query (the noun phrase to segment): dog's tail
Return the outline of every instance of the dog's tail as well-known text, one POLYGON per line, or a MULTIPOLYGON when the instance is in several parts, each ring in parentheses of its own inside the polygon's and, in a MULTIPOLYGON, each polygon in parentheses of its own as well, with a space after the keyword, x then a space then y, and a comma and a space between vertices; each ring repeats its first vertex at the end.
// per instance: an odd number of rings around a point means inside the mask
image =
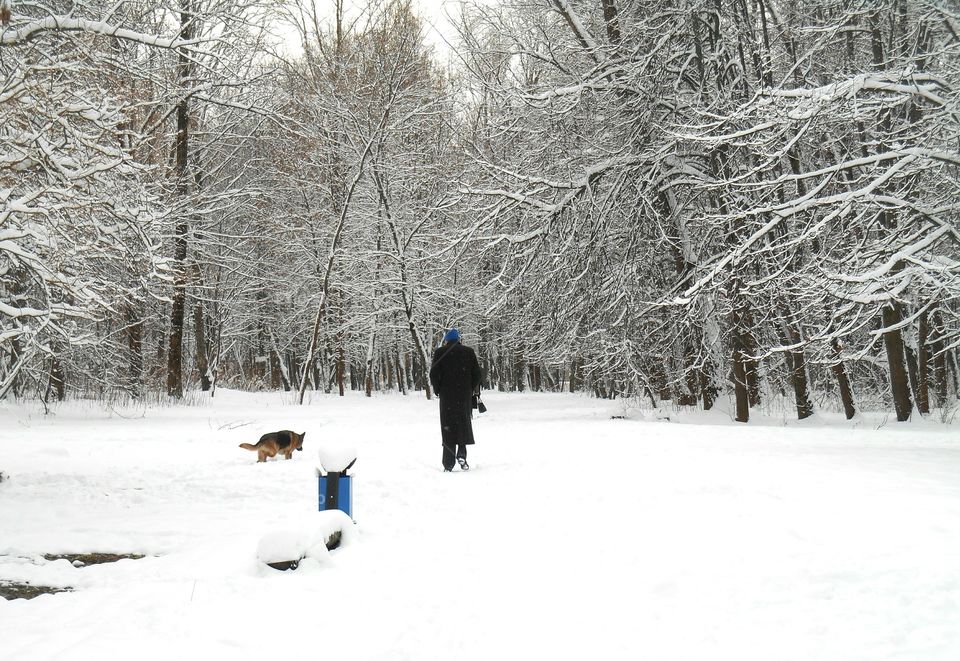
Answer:
POLYGON ((244 449, 254 451, 258 451, 258 448, 254 445, 247 443, 240 443, 239 447, 244 449))

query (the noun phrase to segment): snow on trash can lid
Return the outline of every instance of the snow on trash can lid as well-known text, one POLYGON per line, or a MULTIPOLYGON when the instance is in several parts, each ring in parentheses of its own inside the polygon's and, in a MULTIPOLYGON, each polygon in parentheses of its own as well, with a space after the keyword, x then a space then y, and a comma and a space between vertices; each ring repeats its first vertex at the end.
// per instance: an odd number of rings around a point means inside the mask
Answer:
POLYGON ((320 446, 318 451, 319 463, 317 467, 318 473, 323 474, 330 472, 336 472, 343 473, 353 465, 357 457, 356 449, 352 446, 336 445, 330 445, 320 446))

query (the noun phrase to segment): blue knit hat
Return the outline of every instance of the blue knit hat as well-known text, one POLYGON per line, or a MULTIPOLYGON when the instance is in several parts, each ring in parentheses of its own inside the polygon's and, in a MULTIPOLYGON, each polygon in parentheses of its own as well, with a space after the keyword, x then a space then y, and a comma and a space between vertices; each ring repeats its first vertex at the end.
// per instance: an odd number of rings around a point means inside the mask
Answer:
POLYGON ((460 341, 460 333, 456 328, 452 328, 446 332, 443 338, 443 342, 455 342, 460 341))

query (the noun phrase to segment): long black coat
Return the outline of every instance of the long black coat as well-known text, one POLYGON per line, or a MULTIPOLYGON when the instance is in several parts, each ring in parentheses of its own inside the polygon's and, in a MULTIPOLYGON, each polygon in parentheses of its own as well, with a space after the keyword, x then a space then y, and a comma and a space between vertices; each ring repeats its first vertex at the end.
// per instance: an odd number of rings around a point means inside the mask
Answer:
POLYGON ((434 352, 430 373, 430 382, 440 401, 440 416, 443 445, 450 447, 460 444, 474 444, 471 419, 472 415, 472 395, 479 390, 481 379, 481 370, 474 350, 457 342, 440 348, 434 352))

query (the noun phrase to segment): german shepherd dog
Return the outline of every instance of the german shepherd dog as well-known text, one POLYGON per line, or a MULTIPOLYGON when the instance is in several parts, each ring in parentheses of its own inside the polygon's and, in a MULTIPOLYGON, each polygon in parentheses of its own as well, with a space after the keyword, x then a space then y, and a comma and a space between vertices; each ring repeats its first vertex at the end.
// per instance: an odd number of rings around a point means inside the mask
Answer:
POLYGON ((302 451, 302 444, 306 432, 298 434, 288 430, 264 434, 256 444, 243 443, 238 446, 247 450, 256 451, 258 455, 258 463, 266 461, 268 457, 273 457, 281 452, 288 461, 291 457, 294 450, 302 451))

